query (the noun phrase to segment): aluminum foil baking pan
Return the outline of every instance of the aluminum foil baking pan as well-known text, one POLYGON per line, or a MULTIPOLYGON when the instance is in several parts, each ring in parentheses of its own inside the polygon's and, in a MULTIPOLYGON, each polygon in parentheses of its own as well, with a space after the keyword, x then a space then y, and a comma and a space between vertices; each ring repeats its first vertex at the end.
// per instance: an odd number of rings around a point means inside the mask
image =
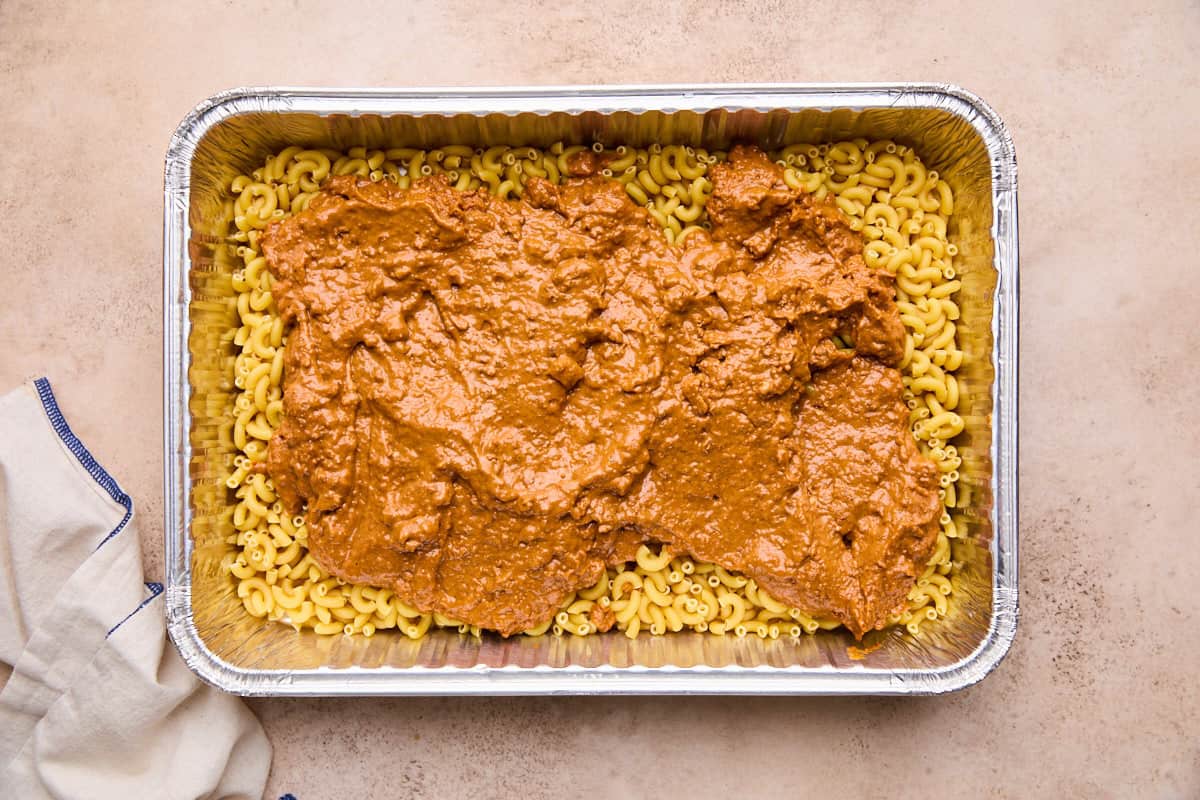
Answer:
POLYGON ((932 694, 958 689, 980 680, 999 663, 1013 641, 1017 620, 1017 355, 1018 273, 1016 168, 1013 144, 997 114, 971 93, 948 85, 903 84, 387 90, 237 89, 217 94, 197 106, 178 126, 166 154, 164 228, 164 418, 166 582, 168 629, 184 660, 201 678, 223 689, 246 695, 577 694, 932 694), (957 199, 951 236, 960 248, 962 345, 969 359, 959 374, 969 388, 960 498, 966 534, 953 553, 965 565, 946 620, 926 625, 917 639, 897 631, 871 634, 872 651, 856 660, 848 654, 852 639, 843 632, 823 633, 794 642, 689 634, 629 639, 617 634, 579 638, 472 638, 443 630, 419 642, 386 633, 368 639, 318 636, 248 617, 220 566, 224 468, 230 454, 220 415, 231 387, 223 369, 220 335, 231 323, 216 245, 223 241, 230 215, 222 194, 230 179, 261 164, 265 155, 293 142, 332 147, 503 143, 545 145, 557 140, 633 144, 680 142, 721 149, 739 140, 769 147, 861 136, 909 144, 952 185, 957 199))

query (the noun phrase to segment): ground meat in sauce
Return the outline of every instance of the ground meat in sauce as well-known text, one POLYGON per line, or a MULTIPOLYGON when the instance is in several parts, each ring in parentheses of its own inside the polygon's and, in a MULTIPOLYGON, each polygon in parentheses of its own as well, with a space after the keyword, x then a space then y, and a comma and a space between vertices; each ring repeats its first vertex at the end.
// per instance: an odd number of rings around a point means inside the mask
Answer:
POLYGON ((560 186, 531 178, 520 202, 455 191, 439 178, 419 181, 409 190, 348 177, 332 178, 304 212, 270 227, 263 241, 281 314, 293 325, 285 356, 284 421, 269 445, 268 466, 283 503, 293 512, 307 506, 310 550, 326 570, 347 580, 389 586, 409 603, 508 635, 546 622, 569 593, 595 582, 605 567, 628 561, 640 543, 652 541, 750 575, 784 603, 842 621, 856 635, 881 627, 896 613, 933 548, 940 510, 935 467, 920 455, 908 429, 898 369, 905 339, 888 275, 865 267, 860 240, 831 207, 785 185, 779 168, 754 148, 736 148, 712 171, 711 236, 693 235, 685 248, 670 247, 648 213, 631 202, 618 183, 595 175, 597 158, 575 159, 574 177, 560 186), (835 334, 854 348, 836 347, 835 334))

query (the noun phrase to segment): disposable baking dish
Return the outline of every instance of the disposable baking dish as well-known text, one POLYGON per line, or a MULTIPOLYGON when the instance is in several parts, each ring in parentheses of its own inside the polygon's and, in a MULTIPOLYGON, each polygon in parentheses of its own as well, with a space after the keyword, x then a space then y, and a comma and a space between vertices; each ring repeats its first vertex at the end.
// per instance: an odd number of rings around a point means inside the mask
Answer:
POLYGON ((164 416, 166 588, 169 632, 185 661, 201 678, 223 689, 244 695, 571 694, 930 694, 955 690, 979 681, 1001 661, 1015 636, 1018 609, 1017 400, 1018 251, 1016 166, 1013 145, 998 115, 978 98, 954 85, 906 84, 383 90, 235 89, 208 98, 182 121, 171 140, 165 164, 164 255, 164 416), (853 137, 888 138, 911 147, 955 189, 956 207, 950 235, 960 250, 963 367, 959 374, 970 390, 963 437, 960 499, 964 533, 953 554, 964 564, 946 619, 925 625, 917 638, 898 630, 871 635, 872 650, 864 655, 845 631, 824 632, 795 641, 689 634, 629 639, 616 633, 580 638, 471 637, 441 630, 418 642, 385 631, 371 638, 319 636, 248 616, 219 562, 225 547, 216 518, 225 503, 224 470, 230 453, 219 434, 230 384, 221 367, 221 332, 229 327, 228 281, 219 281, 215 247, 225 239, 229 217, 223 194, 231 179, 260 165, 265 155, 296 142, 318 147, 528 144, 543 146, 558 140, 615 144, 685 143, 723 149, 736 140, 773 148, 795 142, 818 143, 853 137))

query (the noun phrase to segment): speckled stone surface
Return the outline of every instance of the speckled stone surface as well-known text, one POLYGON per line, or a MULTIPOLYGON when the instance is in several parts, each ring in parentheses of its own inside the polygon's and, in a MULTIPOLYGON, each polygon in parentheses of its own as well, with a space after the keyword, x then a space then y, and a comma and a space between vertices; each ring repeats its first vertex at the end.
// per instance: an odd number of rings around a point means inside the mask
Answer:
POLYGON ((1016 140, 1021 180, 1021 489, 1022 623, 1012 654, 983 684, 953 696, 917 699, 460 699, 251 701, 277 748, 268 796, 291 792, 300 800, 348 797, 638 797, 677 793, 768 798, 809 796, 1200 797, 1200 697, 1195 679, 1200 478, 1200 357, 1200 226, 1200 5, 1190 2, 1126 3, 727 3, 708 13, 697 3, 363 3, 333 15, 303 3, 115 4, 0 1, 0 388, 41 373, 50 376, 72 426, 136 499, 149 575, 161 576, 161 173, 166 141, 193 104, 215 91, 241 84, 376 86, 619 82, 945 80, 978 92, 1003 115, 1016 140))

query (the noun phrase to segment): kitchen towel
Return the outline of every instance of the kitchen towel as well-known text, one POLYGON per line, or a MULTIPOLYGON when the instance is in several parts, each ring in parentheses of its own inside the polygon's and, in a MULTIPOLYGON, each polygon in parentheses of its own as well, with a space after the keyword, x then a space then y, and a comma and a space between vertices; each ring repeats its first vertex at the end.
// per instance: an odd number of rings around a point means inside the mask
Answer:
POLYGON ((240 699, 203 684, 184 664, 165 634, 163 585, 144 581, 132 500, 77 439, 60 412, 48 381, 44 377, 0 396, 0 661, 12 669, 0 699, 0 796, 19 798, 262 798, 272 751, 259 722, 240 699))

